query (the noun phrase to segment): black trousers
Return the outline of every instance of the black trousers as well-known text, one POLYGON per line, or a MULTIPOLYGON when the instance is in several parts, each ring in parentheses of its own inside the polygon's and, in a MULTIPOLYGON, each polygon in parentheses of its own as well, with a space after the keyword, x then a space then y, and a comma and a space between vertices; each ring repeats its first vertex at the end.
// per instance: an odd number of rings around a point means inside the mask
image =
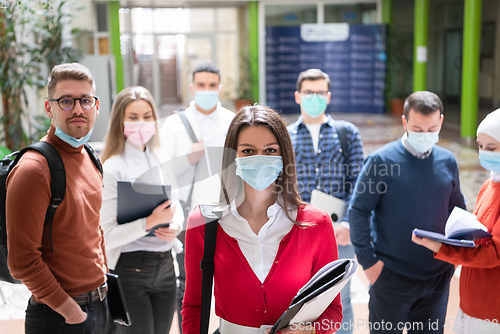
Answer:
POLYGON ((450 265, 450 269, 433 278, 424 280, 412 279, 395 273, 384 267, 378 279, 370 288, 369 313, 369 323, 370 333, 402 333, 405 328, 408 334, 419 333, 443 333, 449 294, 449 284, 454 272, 454 267, 450 265))
POLYGON ((89 304, 81 306, 82 310, 87 313, 87 319, 83 323, 75 324, 67 324, 63 316, 58 313, 45 304, 41 304, 34 302, 30 298, 26 312, 25 329, 25 334, 103 334, 107 333, 109 334, 116 333, 116 325, 113 321, 109 313, 107 302, 107 298, 102 301, 96 301, 89 304))
POLYGON ((131 326, 123 326, 119 325, 121 333, 132 334, 162 334, 169 333, 173 317, 176 307, 176 280, 173 263, 172 255, 170 251, 163 253, 159 252, 137 251, 133 252, 122 253, 118 262, 116 268, 113 272, 119 275, 123 289, 132 324, 131 326))
POLYGON ((177 311, 179 327, 180 334, 182 334, 182 317, 181 313, 182 309, 182 305, 185 291, 185 284, 186 278, 184 256, 185 252, 181 252, 180 254, 177 254, 177 259, 179 270, 179 276, 178 278, 179 284, 177 292, 177 311))

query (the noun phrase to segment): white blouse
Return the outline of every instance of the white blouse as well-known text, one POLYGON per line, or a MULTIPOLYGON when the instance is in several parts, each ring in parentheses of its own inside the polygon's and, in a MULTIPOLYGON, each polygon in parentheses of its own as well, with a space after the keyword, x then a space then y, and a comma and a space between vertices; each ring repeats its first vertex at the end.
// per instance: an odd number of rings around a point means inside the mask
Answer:
POLYGON ((267 211, 267 215, 269 219, 262 227, 257 235, 252 230, 247 220, 241 217, 233 200, 228 210, 225 211, 223 217, 219 220, 219 224, 228 235, 236 239, 243 254, 251 268, 260 281, 264 282, 273 264, 277 254, 280 242, 292 228, 294 224, 291 220, 287 218, 283 209, 277 202, 269 207, 267 211))
POLYGON ((103 200, 100 213, 101 217, 101 225, 104 231, 106 252, 109 268, 114 269, 122 252, 143 251, 151 251, 164 252, 174 248, 178 252, 182 251, 182 243, 177 239, 169 242, 153 236, 147 237, 146 224, 146 218, 139 219, 122 225, 117 224, 117 185, 118 181, 133 182, 140 177, 142 183, 171 185, 171 200, 176 209, 172 222, 181 228, 184 221, 183 211, 178 200, 178 192, 174 178, 170 176, 169 171, 164 168, 163 162, 168 161, 166 154, 159 149, 155 152, 151 152, 148 147, 144 152, 125 143, 125 150, 120 154, 111 157, 103 163, 103 200), (161 168, 155 169, 159 164, 161 168), (153 172, 158 169, 158 173, 153 172))

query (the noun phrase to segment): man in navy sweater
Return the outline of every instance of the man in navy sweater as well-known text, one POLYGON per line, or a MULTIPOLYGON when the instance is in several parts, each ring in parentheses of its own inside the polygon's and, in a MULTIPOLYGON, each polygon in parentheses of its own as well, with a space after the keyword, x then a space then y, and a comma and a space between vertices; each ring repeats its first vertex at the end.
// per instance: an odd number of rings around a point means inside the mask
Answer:
POLYGON ((405 132, 402 138, 385 145, 367 158, 356 183, 349 209, 351 239, 359 262, 363 267, 370 282, 369 320, 370 333, 401 333, 405 327, 409 333, 443 333, 449 290, 449 284, 455 268, 451 264, 434 259, 432 252, 411 243, 412 230, 416 228, 443 233, 447 218, 455 206, 465 208, 464 198, 460 190, 458 166, 452 152, 435 145, 443 121, 442 104, 438 96, 430 92, 420 91, 410 95, 405 102, 402 120, 405 132))

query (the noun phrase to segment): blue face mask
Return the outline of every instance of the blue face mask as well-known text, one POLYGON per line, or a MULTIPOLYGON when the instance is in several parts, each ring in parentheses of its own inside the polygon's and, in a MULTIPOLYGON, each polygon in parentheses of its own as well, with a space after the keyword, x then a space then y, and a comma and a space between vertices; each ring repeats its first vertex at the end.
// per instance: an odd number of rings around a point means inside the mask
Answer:
POLYGON ((424 153, 430 150, 439 140, 439 131, 435 132, 416 132, 408 131, 408 141, 415 150, 420 153, 424 153))
POLYGON ((216 107, 217 103, 219 100, 219 91, 217 90, 198 90, 200 91, 195 91, 194 100, 197 106, 204 110, 210 110, 216 107))
POLYGON ((306 95, 302 95, 301 104, 302 108, 306 113, 308 115, 313 118, 316 118, 323 114, 327 108, 327 97, 321 96, 317 94, 310 94, 306 95))
POLYGON ((490 171, 497 173, 500 173, 500 152, 494 152, 482 150, 479 150, 479 157, 481 166, 487 170, 490 171))
POLYGON ((241 158, 236 158, 236 175, 240 176, 245 182, 253 188, 259 191, 262 191, 270 186, 277 179, 283 168, 282 156, 273 156, 255 155, 241 158))
POLYGON ((59 127, 56 127, 55 134, 58 137, 65 142, 74 147, 77 148, 83 145, 89 140, 91 135, 92 135, 93 129, 94 128, 91 129, 87 135, 79 139, 76 139, 63 132, 59 127))

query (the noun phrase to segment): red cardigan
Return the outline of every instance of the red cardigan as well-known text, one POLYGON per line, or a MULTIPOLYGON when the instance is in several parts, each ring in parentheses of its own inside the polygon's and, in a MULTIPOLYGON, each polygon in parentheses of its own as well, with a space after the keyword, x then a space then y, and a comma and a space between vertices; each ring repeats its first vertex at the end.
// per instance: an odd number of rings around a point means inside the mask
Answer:
MULTIPOLYGON (((214 281, 215 311, 218 316, 230 322, 245 326, 256 327, 263 325, 273 325, 287 308, 298 291, 317 271, 330 262, 338 259, 338 252, 331 219, 327 213, 311 206, 301 206, 296 221, 305 222, 315 222, 314 226, 302 227, 294 225, 288 234, 281 240, 274 264, 263 283, 257 278, 240 249, 237 241, 229 235, 218 225, 215 258, 214 281)), ((186 287, 182 314, 183 318, 182 327, 184 334, 200 333, 201 277, 200 262, 203 256, 204 242, 204 218, 198 208, 188 219, 188 229, 186 235, 186 252, 185 256, 186 272, 186 287)), ((323 324, 334 325, 342 320, 342 308, 339 295, 317 320, 316 330, 323 324)), ((316 333, 333 333, 333 330, 320 330, 316 333)))
POLYGON ((479 193, 474 213, 479 221, 487 227, 492 237, 479 240, 477 248, 454 247, 443 244, 435 258, 463 266, 461 271, 460 284, 460 308, 468 315, 479 319, 500 320, 500 183, 495 183, 489 179, 483 184, 479 193))

